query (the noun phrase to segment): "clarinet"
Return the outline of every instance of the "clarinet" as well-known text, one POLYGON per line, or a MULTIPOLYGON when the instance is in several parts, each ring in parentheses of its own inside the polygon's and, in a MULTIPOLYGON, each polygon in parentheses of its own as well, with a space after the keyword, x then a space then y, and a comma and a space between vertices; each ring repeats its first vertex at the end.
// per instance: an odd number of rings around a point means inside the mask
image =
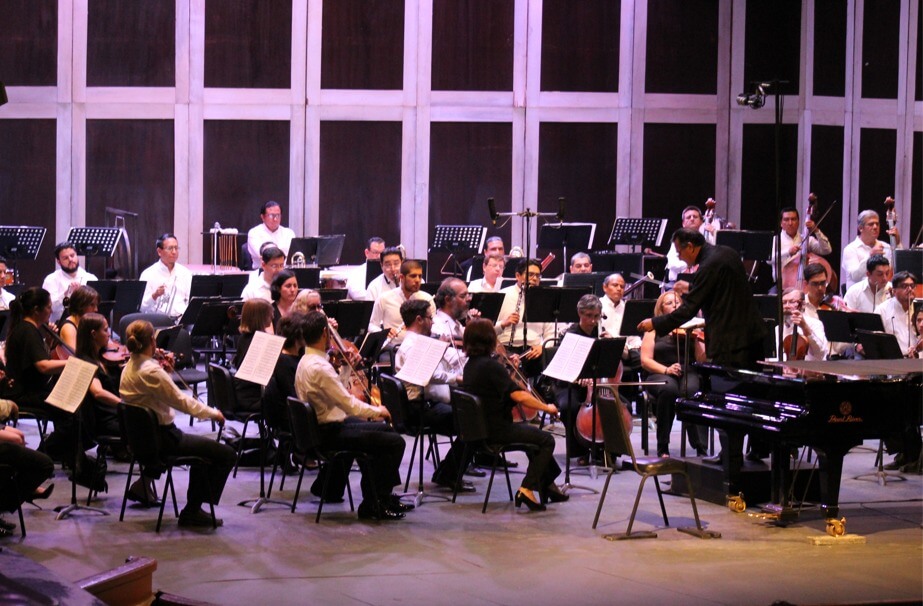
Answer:
MULTIPOLYGON (((514 310, 514 314, 519 315, 521 308, 523 297, 523 289, 520 285, 516 305, 514 310)), ((511 327, 511 332, 509 341, 507 347, 512 348, 516 332, 517 323, 511 327)))

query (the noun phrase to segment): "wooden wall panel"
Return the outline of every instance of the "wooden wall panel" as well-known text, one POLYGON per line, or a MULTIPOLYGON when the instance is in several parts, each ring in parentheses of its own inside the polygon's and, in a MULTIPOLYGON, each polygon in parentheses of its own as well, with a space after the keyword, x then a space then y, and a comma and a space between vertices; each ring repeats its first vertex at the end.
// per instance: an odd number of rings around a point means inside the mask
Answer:
POLYGON ((54 86, 57 82, 57 36, 58 24, 56 0, 0 0, 0 80, 8 86, 54 86))
POLYGON ((790 82, 781 89, 787 94, 797 94, 800 90, 800 61, 801 0, 779 0, 771 2, 765 2, 761 0, 748 0, 746 4, 745 36, 744 82, 749 91, 751 81, 781 80, 790 82))
POLYGON ((321 87, 327 89, 402 89, 403 82, 404 2, 393 0, 338 0, 324 3, 323 16, 321 62, 321 87))
MULTIPOLYGON (((921 239, 921 228, 923 228, 923 132, 913 132, 912 170, 911 203, 911 221, 910 226, 900 226, 904 246, 908 248, 911 243, 919 244, 921 239)), ((923 276, 917 276, 918 279, 923 280, 923 276)))
MULTIPOLYGON (((286 121, 206 120, 204 126, 204 229, 210 228, 218 221, 222 227, 235 227, 244 233, 260 222, 259 211, 262 204, 269 200, 278 201, 283 213, 282 224, 289 227, 290 123, 286 121)), ((296 235, 302 235, 300 226, 294 226, 296 235)))
MULTIPOLYGON (((429 210, 429 245, 435 225, 483 225, 488 227, 487 237, 502 236, 507 248, 510 248, 511 225, 499 229, 490 223, 486 200, 493 196, 498 212, 509 212, 511 208, 512 160, 512 125, 508 123, 434 123, 431 128, 429 210)), ((430 277, 441 267, 448 254, 430 253, 430 277)))
POLYGON ((846 52, 847 16, 847 0, 828 0, 820 2, 816 2, 814 6, 815 13, 813 37, 814 51, 814 68, 813 93, 817 95, 843 97, 845 93, 845 82, 847 59, 846 52))
POLYGON ((489 2, 478 0, 435 0, 433 8, 432 90, 470 90, 489 91, 512 90, 513 75, 514 0, 496 0, 489 2))
POLYGON ((291 58, 292 2, 263 2, 259 0, 238 0, 234 2, 206 2, 205 29, 205 87, 248 88, 291 88, 291 58))
MULTIPOLYGON (((662 124, 648 123, 644 125, 643 216, 669 219, 661 252, 665 253, 671 244, 669 238, 673 231, 681 226, 682 211, 686 206, 695 205, 703 209, 705 201, 715 195, 716 127, 711 124, 662 124)), ((719 216, 727 216, 727 200, 717 200, 719 206, 716 211, 719 216)))
POLYGON ((143 4, 133 0, 90 0, 88 7, 87 56, 87 86, 133 86, 170 87, 175 85, 175 33, 176 27, 175 0, 146 0, 143 4))
POLYGON ((876 0, 865 2, 864 7, 862 58, 862 98, 877 98, 896 99, 898 91, 900 8, 901 0, 876 0))
POLYGON ((649 0, 648 5, 648 19, 645 76, 645 92, 650 93, 691 94, 717 94, 718 18, 718 0, 649 0))
MULTIPOLYGON (((860 165, 859 171, 858 210, 872 209, 878 213, 884 226, 885 210, 883 202, 888 195, 894 197, 897 132, 893 129, 862 128, 860 135, 859 147, 860 165)), ((887 240, 886 236, 880 239, 887 240)))
POLYGON ((541 68, 541 91, 554 91, 618 92, 619 76, 620 13, 621 0, 583 0, 576 2, 569 0, 543 0, 541 68))
POLYGON ((36 261, 19 261, 18 266, 22 279, 28 286, 40 286, 44 277, 55 268, 53 250, 55 244, 54 219, 55 215, 56 125, 54 120, 31 119, 27 120, 0 120, 0 161, 0 225, 45 226, 48 230, 36 261))
MULTIPOLYGON (((170 120, 87 120, 86 226, 106 226, 105 207, 113 207, 138 213, 134 229, 128 224, 129 236, 133 238, 132 244, 138 252, 139 272, 157 259, 154 242, 159 234, 174 230, 174 123, 170 120)), ((87 268, 101 278, 104 274, 105 261, 101 258, 88 259, 87 268)), ((180 241, 181 247, 188 247, 188 242, 180 241)))
MULTIPOLYGON (((558 197, 566 198, 565 222, 595 222, 597 226, 593 249, 608 248, 607 241, 615 220, 617 176, 618 125, 614 123, 559 123, 545 122, 540 125, 539 140, 538 211, 543 212, 558 212, 558 197)), ((558 259, 545 273, 551 275, 564 271, 562 259, 558 259)))
POLYGON ((320 127, 320 189, 319 228, 321 234, 346 234, 342 263, 357 263, 363 260, 362 252, 368 237, 381 236, 389 247, 400 243, 402 123, 392 122, 322 121, 320 127))
MULTIPOLYGON (((832 209, 819 227, 830 240, 833 250, 826 258, 834 269, 839 272, 842 248, 849 242, 842 242, 840 237, 843 218, 843 209, 849 205, 843 198, 844 127, 840 126, 813 125, 811 132, 812 147, 811 152, 810 190, 818 197, 817 212, 821 215, 834 204, 832 209)), ((805 208, 806 200, 797 200, 798 209, 805 208)), ((819 216, 814 218, 815 222, 819 220, 819 216)))
MULTIPOLYGON (((741 214, 740 229, 755 230, 779 230, 780 225, 775 196, 774 125, 748 124, 743 126, 743 141, 741 165, 741 214)), ((781 175, 782 207, 795 204, 798 131, 797 125, 782 124, 781 133, 781 175)))

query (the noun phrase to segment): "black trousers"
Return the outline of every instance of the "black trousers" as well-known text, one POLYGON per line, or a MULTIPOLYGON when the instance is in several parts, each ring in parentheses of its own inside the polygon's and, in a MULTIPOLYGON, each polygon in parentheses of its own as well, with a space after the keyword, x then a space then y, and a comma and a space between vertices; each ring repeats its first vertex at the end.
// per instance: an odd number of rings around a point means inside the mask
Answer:
MULTIPOLYGON (((322 450, 351 450, 369 455, 368 460, 359 462, 362 477, 361 484, 363 499, 373 501, 390 495, 393 487, 401 483, 399 468, 405 449, 405 440, 386 424, 350 418, 341 423, 329 423, 320 426, 322 450)), ((335 498, 344 493, 352 460, 336 465, 331 470, 328 466, 320 473, 312 486, 311 493, 320 496, 326 475, 330 474, 327 498, 335 498)))
POLYGON ((218 504, 229 474, 234 465, 236 458, 235 451, 229 446, 208 438, 184 433, 173 424, 166 426, 160 426, 162 445, 162 454, 166 456, 195 456, 209 461, 209 465, 196 464, 191 466, 187 495, 187 508, 196 509, 204 503, 218 504))
POLYGON ((0 442, 0 463, 12 466, 16 471, 16 485, 18 493, 18 499, 14 497, 14 491, 5 486, 0 493, 0 511, 14 511, 24 502, 32 497, 35 490, 46 480, 51 477, 54 471, 54 464, 48 456, 20 445, 7 442, 0 442))
POLYGON ((510 423, 502 426, 491 428, 489 441, 500 444, 522 443, 535 445, 539 450, 535 453, 528 453, 529 464, 521 484, 525 488, 532 490, 542 490, 549 486, 561 474, 561 469, 553 457, 555 442, 554 438, 551 434, 526 423, 510 423))
MULTIPOLYGON (((655 416, 657 421, 657 455, 669 454, 670 436, 675 417, 675 402, 682 391, 683 378, 665 374, 651 374, 646 378, 650 381, 665 381, 665 385, 656 385, 648 386, 648 389, 655 400, 654 407, 655 416)), ((690 446, 698 451, 704 451, 707 447, 707 426, 690 425, 688 437, 690 446)), ((687 383, 687 394, 694 394, 699 388, 699 376, 693 372, 688 374, 687 383)))
MULTIPOLYGON (((413 423, 421 422, 432 429, 437 435, 452 436, 457 434, 454 423, 453 411, 450 405, 442 402, 432 402, 418 401, 411 401, 411 412, 414 416, 413 423)), ((454 483, 458 476, 459 470, 466 469, 473 455, 463 459, 464 443, 456 439, 449 450, 441 460, 432 477, 433 482, 441 484, 449 484, 454 483)))

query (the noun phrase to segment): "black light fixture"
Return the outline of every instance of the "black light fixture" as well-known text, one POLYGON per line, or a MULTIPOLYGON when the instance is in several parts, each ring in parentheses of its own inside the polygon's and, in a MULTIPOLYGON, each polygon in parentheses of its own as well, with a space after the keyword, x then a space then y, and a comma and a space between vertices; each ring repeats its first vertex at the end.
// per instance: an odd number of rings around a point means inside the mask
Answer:
POLYGON ((0 81, 0 107, 8 102, 8 99, 6 91, 5 86, 2 81, 1 83, 0 81))
POLYGON ((747 106, 753 109, 760 109, 765 105, 766 95, 766 89, 772 85, 766 82, 760 82, 755 84, 755 89, 753 93, 742 93, 737 96, 736 101, 739 106, 747 106))

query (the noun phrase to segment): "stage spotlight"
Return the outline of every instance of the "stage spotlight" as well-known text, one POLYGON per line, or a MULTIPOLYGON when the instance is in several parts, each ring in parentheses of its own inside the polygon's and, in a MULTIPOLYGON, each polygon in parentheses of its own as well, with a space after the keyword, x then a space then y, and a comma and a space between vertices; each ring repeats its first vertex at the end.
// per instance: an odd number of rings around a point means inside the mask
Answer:
POLYGON ((766 95, 766 88, 769 86, 766 82, 757 84, 755 92, 751 93, 742 93, 737 96, 736 101, 739 106, 748 106, 754 109, 760 109, 765 105, 766 95))

